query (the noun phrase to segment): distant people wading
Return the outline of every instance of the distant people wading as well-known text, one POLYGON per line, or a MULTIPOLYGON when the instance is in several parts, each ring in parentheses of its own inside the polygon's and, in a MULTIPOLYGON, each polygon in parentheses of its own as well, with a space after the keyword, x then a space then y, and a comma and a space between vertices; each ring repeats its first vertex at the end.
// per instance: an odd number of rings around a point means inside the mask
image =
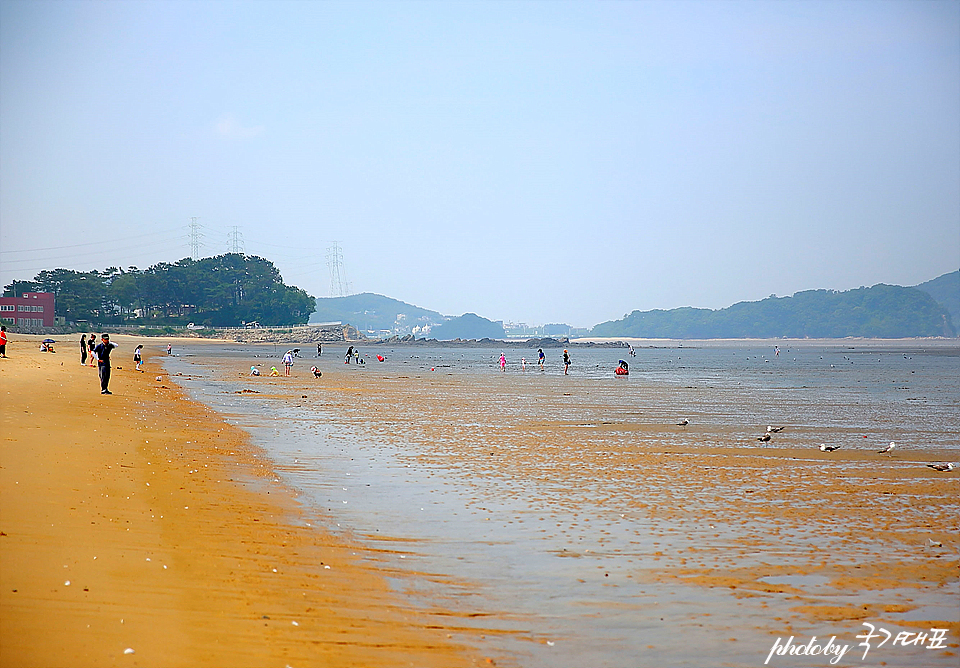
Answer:
POLYGON ((99 373, 101 384, 101 394, 112 394, 108 388, 111 370, 110 365, 110 352, 118 345, 110 342, 108 334, 101 335, 101 343, 95 347, 94 351, 97 356, 99 373))
POLYGON ((538 363, 541 371, 545 370, 544 369, 545 356, 543 351, 542 349, 538 349, 538 363))
POLYGON ((567 350, 565 349, 563 352, 564 375, 567 375, 568 371, 571 361, 567 350))
POLYGON ((505 371, 506 360, 505 357, 504 353, 501 353, 499 364, 502 372, 505 371))

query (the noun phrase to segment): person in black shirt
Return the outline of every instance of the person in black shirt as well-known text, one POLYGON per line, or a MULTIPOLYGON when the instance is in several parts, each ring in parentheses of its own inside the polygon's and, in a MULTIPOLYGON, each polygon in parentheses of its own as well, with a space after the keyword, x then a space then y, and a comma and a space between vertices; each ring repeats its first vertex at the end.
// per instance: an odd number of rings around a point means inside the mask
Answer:
POLYGON ((112 394, 108 388, 110 376, 110 361, 109 356, 113 348, 117 347, 117 344, 110 342, 108 334, 102 334, 101 339, 101 343, 96 346, 94 350, 97 356, 98 362, 98 368, 101 384, 101 394, 112 394))

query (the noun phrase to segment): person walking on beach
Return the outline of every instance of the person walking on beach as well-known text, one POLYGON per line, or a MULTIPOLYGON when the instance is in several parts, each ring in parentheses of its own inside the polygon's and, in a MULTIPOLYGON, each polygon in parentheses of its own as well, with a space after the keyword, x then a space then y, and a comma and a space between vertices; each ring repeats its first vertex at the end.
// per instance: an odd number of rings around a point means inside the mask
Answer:
POLYGON ((86 334, 82 334, 80 341, 81 365, 85 365, 88 353, 87 343, 86 338, 86 334))
POLYGON ((96 355, 95 351, 96 343, 96 338, 94 333, 90 333, 87 343, 88 347, 89 357, 89 366, 94 367, 96 364, 96 355))
POLYGON ((348 347, 345 358, 345 364, 349 364, 351 359, 353 356, 353 347, 352 345, 348 347))
POLYGON ((0 324, 0 357, 6 358, 6 346, 7 342, 6 327, 0 324))
POLYGON ((141 344, 136 347, 134 354, 134 361, 136 364, 136 370, 142 372, 142 353, 143 345, 141 344))
POLYGON ((98 368, 101 385, 101 394, 112 394, 108 388, 111 370, 109 357, 112 349, 118 347, 117 344, 109 342, 109 335, 105 333, 101 337, 101 343, 96 346, 94 350, 97 356, 98 364, 98 368))
POLYGON ((545 356, 543 351, 542 349, 538 349, 538 363, 541 371, 545 370, 544 369, 545 356))
POLYGON ((505 370, 506 361, 504 353, 501 353, 499 364, 502 372, 506 371, 505 370))
POLYGON ((317 345, 317 357, 320 357, 322 354, 322 345, 323 344, 319 343, 317 345))
POLYGON ((284 376, 291 376, 291 368, 293 364, 293 358, 292 351, 288 351, 283 355, 282 359, 285 369, 284 376))
POLYGON ((568 371, 571 361, 567 350, 565 349, 563 352, 564 375, 567 375, 568 371))

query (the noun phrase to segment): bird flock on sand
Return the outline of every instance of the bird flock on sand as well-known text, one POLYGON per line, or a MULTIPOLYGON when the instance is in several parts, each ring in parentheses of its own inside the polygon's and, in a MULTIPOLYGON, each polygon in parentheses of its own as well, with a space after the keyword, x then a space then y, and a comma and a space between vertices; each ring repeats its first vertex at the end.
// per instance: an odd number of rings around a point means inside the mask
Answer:
MULTIPOLYGON (((755 440, 766 443, 772 440, 771 435, 780 433, 786 428, 783 426, 778 426, 768 425, 765 432, 755 440)), ((960 464, 950 463, 927 463, 926 466, 938 472, 950 472, 956 469, 960 468, 960 464)), ((842 445, 829 445, 825 443, 820 443, 818 447, 820 452, 834 452, 841 449, 842 445)), ((892 441, 888 445, 877 451, 878 454, 890 454, 897 446, 896 442, 892 441)), ((689 419, 684 418, 675 424, 678 426, 684 427, 690 424, 689 419)))

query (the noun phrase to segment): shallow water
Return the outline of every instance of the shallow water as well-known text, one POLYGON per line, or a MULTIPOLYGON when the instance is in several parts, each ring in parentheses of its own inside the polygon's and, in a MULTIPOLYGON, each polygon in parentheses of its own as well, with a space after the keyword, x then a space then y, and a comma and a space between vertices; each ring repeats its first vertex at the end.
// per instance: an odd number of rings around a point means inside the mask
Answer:
MULTIPOLYGON (((847 634, 849 643, 864 628, 854 620, 801 625, 782 596, 737 597, 724 588, 681 586, 650 577, 662 564, 695 563, 708 567, 743 568, 774 562, 801 564, 820 551, 850 561, 889 557, 895 548, 910 556, 909 548, 867 538, 853 544, 846 534, 797 524, 786 527, 757 515, 745 527, 730 510, 751 511, 755 471, 717 461, 713 489, 686 475, 692 465, 709 466, 714 455, 669 454, 653 471, 641 464, 645 450, 732 445, 760 456, 769 446, 756 440, 769 424, 787 426, 775 441, 778 446, 813 450, 821 441, 868 453, 894 439, 902 453, 960 449, 960 350, 955 346, 848 345, 844 344, 772 348, 732 344, 638 349, 634 358, 621 349, 574 349, 570 374, 563 377, 559 350, 549 350, 545 372, 531 363, 537 352, 509 349, 506 374, 495 366, 501 350, 369 347, 364 352, 385 354, 388 361, 346 366, 332 354, 317 364, 327 373, 306 399, 235 394, 251 382, 219 372, 230 364, 280 358, 273 346, 183 347, 180 357, 164 359, 169 371, 193 375, 181 383, 194 395, 251 433, 277 463, 277 471, 315 507, 351 535, 375 544, 388 567, 423 574, 418 578, 397 578, 417 606, 454 609, 462 626, 486 629, 482 652, 525 666, 684 666, 761 664, 777 634, 847 634), (386 404, 376 393, 328 387, 331 371, 370 375, 371 387, 416 392, 416 412, 395 399, 386 404), (682 514, 668 517, 644 509, 645 502, 669 505, 682 514), (631 376, 619 379, 611 373, 619 358, 630 361, 631 376), (686 428, 675 425, 682 416, 692 420, 686 428)), ((955 584, 923 593, 886 591, 893 601, 908 597, 916 608, 896 618, 924 620, 955 607, 960 591, 955 584)), ((767 584, 800 587, 805 595, 837 605, 864 600, 824 587, 822 576, 801 573, 766 577, 767 584)), ((875 486, 876 461, 847 461, 842 466, 854 485, 875 486)), ((916 665, 916 651, 899 648, 882 656, 888 665, 916 665)), ((924 665, 952 665, 947 657, 927 651, 924 665)), ((804 461, 803 476, 834 464, 804 461)), ((316 358, 297 360, 299 383, 316 358)), ((883 464, 894 471, 917 465, 897 460, 883 464)), ((917 517, 902 518, 911 527, 923 522, 922 503, 917 517)), ((769 475, 793 476, 786 465, 769 475)), ((791 513, 809 501, 790 500, 791 513)))

